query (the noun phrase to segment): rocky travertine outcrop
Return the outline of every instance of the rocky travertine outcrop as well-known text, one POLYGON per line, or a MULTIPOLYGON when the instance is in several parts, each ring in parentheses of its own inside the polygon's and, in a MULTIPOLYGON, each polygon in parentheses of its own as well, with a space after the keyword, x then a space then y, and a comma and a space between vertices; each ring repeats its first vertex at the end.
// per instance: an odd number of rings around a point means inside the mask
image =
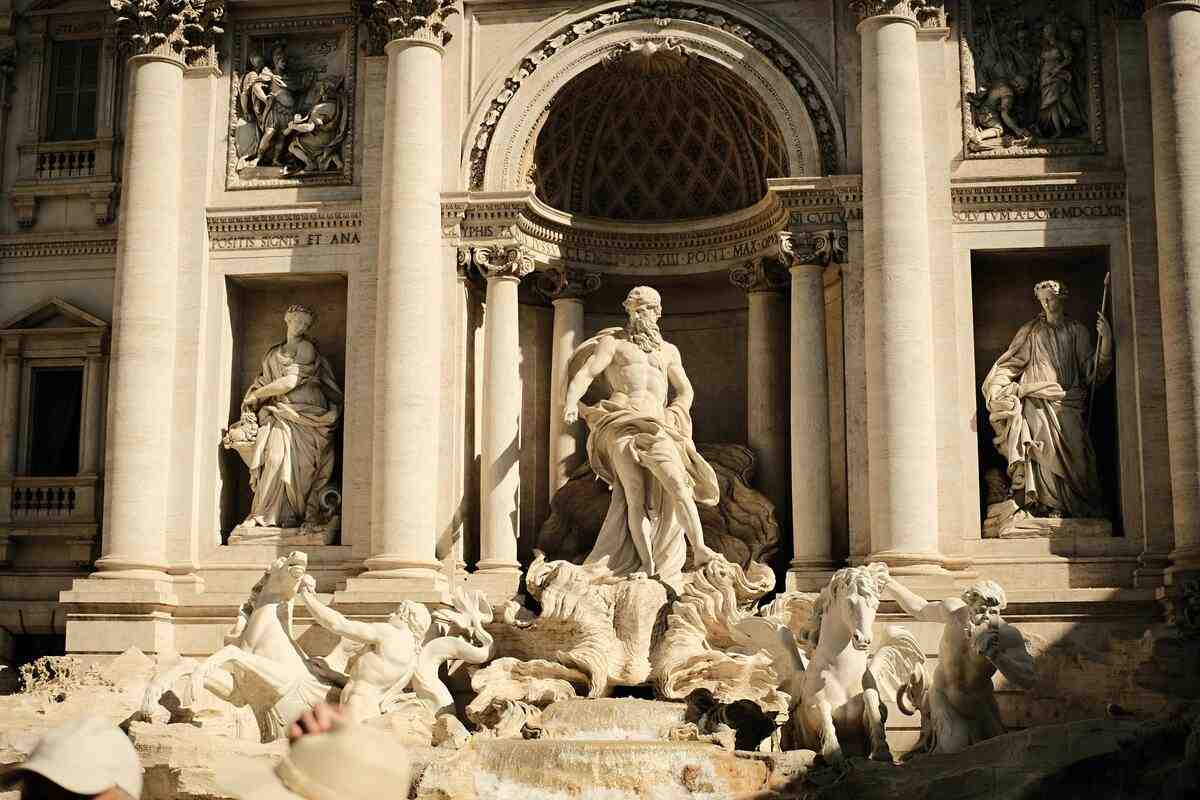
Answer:
MULTIPOLYGON (((767 497, 752 487, 755 465, 754 454, 745 446, 730 444, 702 444, 697 446, 699 453, 715 470, 720 493, 718 505, 698 507, 706 544, 732 561, 748 568, 752 562, 771 562, 779 548, 780 533, 773 506, 767 497)), ((557 492, 551 502, 551 514, 538 533, 536 546, 551 561, 559 559, 581 564, 594 546, 608 510, 611 494, 607 485, 598 479, 585 462, 557 492)), ((689 545, 684 572, 693 570, 691 549, 689 545)))

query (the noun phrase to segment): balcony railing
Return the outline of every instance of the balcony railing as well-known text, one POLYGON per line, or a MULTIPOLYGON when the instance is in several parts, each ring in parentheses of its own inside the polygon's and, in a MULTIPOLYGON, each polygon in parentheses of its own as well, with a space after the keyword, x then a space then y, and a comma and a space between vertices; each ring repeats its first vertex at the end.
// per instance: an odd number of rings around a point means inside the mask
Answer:
POLYGON ((51 150, 37 153, 35 177, 41 179, 76 178, 95 176, 96 160, 96 153, 93 146, 85 150, 72 149, 68 150, 51 150))
POLYGON ((89 501, 94 499, 97 479, 93 476, 87 477, 19 477, 12 479, 9 507, 10 519, 14 521, 33 522, 77 521, 93 516, 94 510, 88 507, 89 501))

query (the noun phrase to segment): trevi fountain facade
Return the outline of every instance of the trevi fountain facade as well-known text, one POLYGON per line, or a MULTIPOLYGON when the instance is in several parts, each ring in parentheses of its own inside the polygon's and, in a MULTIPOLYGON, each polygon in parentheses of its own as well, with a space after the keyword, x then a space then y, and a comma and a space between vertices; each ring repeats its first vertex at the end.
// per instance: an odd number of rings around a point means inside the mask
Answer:
POLYGON ((1192 0, 608 0, 0 0, 0 630, 0 763, 18 763, 45 726, 87 708, 124 723, 147 767, 147 797, 221 797, 221 759, 279 759, 289 723, 317 702, 340 702, 351 719, 410 745, 414 782, 379 796, 452 797, 1004 796, 1014 786, 1075 787, 1128 766, 1107 788, 1132 797, 1182 796, 1200 785, 1200 641, 1200 4, 1192 0))

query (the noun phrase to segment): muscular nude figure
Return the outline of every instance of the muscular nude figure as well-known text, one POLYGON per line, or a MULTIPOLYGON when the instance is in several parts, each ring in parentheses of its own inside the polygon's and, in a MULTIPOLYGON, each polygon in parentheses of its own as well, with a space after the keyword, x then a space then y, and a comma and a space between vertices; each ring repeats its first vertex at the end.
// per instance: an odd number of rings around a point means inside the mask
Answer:
POLYGON ((636 287, 623 304, 630 318, 627 327, 606 329, 580 346, 573 357, 572 366, 582 361, 566 388, 564 422, 570 426, 582 416, 589 426, 588 455, 592 470, 612 488, 613 496, 609 511, 588 563, 609 557, 609 566, 616 575, 647 574, 671 583, 679 579, 685 559, 684 537, 691 546, 696 567, 721 556, 705 545, 697 504, 715 505, 720 497, 715 473, 699 454, 691 440, 690 408, 695 396, 676 347, 664 341, 656 323, 661 315, 661 297, 652 287, 636 287), (602 374, 613 391, 610 397, 592 406, 579 403, 595 379, 602 374), (668 403, 671 389, 675 397, 668 403))
POLYGON ((340 698, 350 722, 361 722, 382 713, 385 699, 406 687, 412 679, 426 633, 432 623, 430 615, 423 605, 413 602, 402 602, 398 610, 390 616, 387 622, 373 623, 352 621, 319 601, 310 582, 305 582, 298 595, 321 627, 361 645, 349 658, 345 671, 349 679, 342 689, 340 698))
POLYGON ((932 685, 927 686, 923 670, 915 674, 903 690, 920 706, 922 715, 920 740, 908 756, 920 753, 957 753, 971 745, 1004 733, 994 692, 993 676, 998 671, 1014 684, 1023 688, 1030 688, 1036 681, 1033 662, 1020 631, 1002 620, 999 613, 1006 606, 1006 596, 1002 588, 993 581, 979 581, 957 598, 931 602, 923 599, 889 576, 885 584, 901 607, 916 620, 943 623, 938 663, 933 673, 932 685))

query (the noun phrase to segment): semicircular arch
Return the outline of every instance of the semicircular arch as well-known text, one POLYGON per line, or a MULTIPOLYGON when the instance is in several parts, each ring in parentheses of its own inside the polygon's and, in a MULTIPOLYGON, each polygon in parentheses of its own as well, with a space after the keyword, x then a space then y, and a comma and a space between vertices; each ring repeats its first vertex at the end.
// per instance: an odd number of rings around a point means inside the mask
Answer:
POLYGON ((516 66, 496 77, 471 115, 462 152, 468 189, 479 191, 507 191, 526 188, 537 139, 555 95, 574 78, 602 62, 621 47, 669 40, 737 74, 758 93, 787 141, 790 170, 796 175, 837 174, 846 162, 841 123, 834 110, 827 87, 810 54, 761 22, 742 20, 714 3, 673 6, 668 24, 622 2, 594 8, 531 39, 536 44, 516 66))

